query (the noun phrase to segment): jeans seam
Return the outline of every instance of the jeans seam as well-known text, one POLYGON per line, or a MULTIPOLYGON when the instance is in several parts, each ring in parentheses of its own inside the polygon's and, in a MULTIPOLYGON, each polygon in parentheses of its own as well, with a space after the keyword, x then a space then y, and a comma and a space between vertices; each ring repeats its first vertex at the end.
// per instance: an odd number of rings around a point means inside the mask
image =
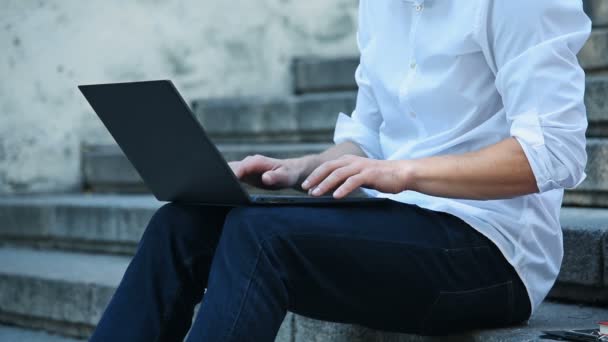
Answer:
POLYGON ((174 297, 169 308, 163 313, 158 336, 156 337, 155 341, 158 342, 161 336, 163 336, 164 329, 169 319, 168 319, 171 315, 175 309, 177 298, 179 298, 183 290, 181 284, 176 290, 174 294, 174 297))
MULTIPOLYGON (((180 284, 175 291, 170 305, 167 310, 163 313, 162 318, 160 324, 159 334, 155 340, 155 342, 158 342, 160 337, 162 336, 163 327, 167 324, 168 319, 173 313, 175 309, 176 303, 178 299, 181 295, 183 291, 183 285, 180 284)), ((191 268, 196 259, 200 257, 206 253, 202 252, 184 260, 184 264, 189 271, 191 268)))
POLYGON ((509 295, 508 302, 508 318, 507 322, 509 322, 509 324, 512 324, 514 319, 514 299, 515 301, 514 294, 514 285, 512 279, 510 282, 509 280, 508 293, 508 297, 509 295))
POLYGON ((506 285, 512 284, 512 280, 508 280, 500 283, 493 284, 489 286, 481 287, 473 289, 468 290, 452 291, 440 291, 440 294, 469 294, 494 288, 506 285))
POLYGON ((195 259, 197 259, 203 255, 208 254, 209 254, 213 255, 215 251, 213 248, 210 248, 198 253, 184 260, 184 264, 191 266, 194 264, 195 259))
MULTIPOLYGON (((507 281, 503 282, 484 287, 477 288, 469 290, 453 291, 439 291, 436 298, 433 303, 429 308, 421 325, 422 327, 422 331, 427 331, 428 320, 429 320, 437 304, 443 295, 452 294, 459 294, 457 295, 466 294, 472 294, 478 292, 487 290, 498 287, 507 285, 509 293, 510 294, 513 287, 513 283, 512 279, 507 281)), ((509 301, 507 310, 509 311, 509 314, 511 314, 512 308, 511 302, 513 301, 512 298, 513 296, 511 294, 509 301)))
POLYGON ((259 263, 261 255, 263 252, 263 244, 269 239, 275 236, 277 234, 274 234, 265 239, 260 242, 258 247, 259 249, 255 259, 254 266, 248 278, 247 287, 246 285, 245 291, 241 300, 241 304, 237 312, 234 322, 231 327, 227 334, 227 338, 226 341, 230 341, 233 335, 236 326, 240 318, 250 289, 253 281, 253 278, 257 270, 259 263))
POLYGON ((427 331, 426 327, 428 323, 428 321, 434 309, 438 302, 441 297, 442 292, 440 290, 439 292, 436 296, 435 300, 433 302, 429 307, 421 323, 421 329, 422 333, 427 331))
MULTIPOLYGON (((390 240, 378 239, 360 238, 354 237, 350 235, 334 234, 327 234, 321 235, 317 233, 296 233, 294 234, 286 234, 294 237, 307 238, 319 237, 328 238, 340 238, 361 241, 365 241, 382 243, 404 245, 404 246, 415 247, 420 249, 437 250, 441 250, 447 252, 466 250, 475 249, 483 249, 491 247, 487 245, 479 245, 467 247, 449 248, 435 247, 431 247, 423 246, 408 242, 403 242, 390 240)), ((272 236, 281 235, 283 235, 280 233, 278 233, 272 236)))

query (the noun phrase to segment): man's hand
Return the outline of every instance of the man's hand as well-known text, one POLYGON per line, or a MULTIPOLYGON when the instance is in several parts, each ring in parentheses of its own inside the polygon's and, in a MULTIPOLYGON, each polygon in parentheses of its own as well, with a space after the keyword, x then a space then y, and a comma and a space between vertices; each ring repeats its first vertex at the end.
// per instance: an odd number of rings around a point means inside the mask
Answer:
POLYGON ((372 188, 385 193, 398 193, 407 190, 413 170, 409 166, 408 161, 401 160, 397 161, 376 160, 358 156, 350 155, 346 155, 334 160, 325 162, 313 171, 302 184, 302 188, 314 196, 320 196, 332 190, 336 189, 332 195, 336 198, 343 198, 355 190, 360 187, 372 188))
POLYGON ((301 191, 300 183, 324 162, 335 160, 340 157, 345 155, 358 156, 364 156, 365 154, 357 145, 351 142, 345 142, 333 146, 319 154, 314 154, 292 159, 276 159, 258 155, 247 157, 241 161, 230 162, 229 165, 239 180, 243 181, 257 187, 269 189, 294 188, 301 191))
POLYGON ((239 180, 260 188, 271 189, 277 189, 294 187, 308 174, 307 172, 310 168, 310 160, 313 156, 298 158, 281 160, 267 157, 261 155, 247 156, 241 161, 230 162, 229 164, 232 170, 239 180))

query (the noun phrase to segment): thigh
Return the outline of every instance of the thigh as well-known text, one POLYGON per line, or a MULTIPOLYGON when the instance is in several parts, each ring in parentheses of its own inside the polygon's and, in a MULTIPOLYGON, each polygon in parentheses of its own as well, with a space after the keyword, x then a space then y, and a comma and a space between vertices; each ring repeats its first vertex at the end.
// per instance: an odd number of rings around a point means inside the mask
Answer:
POLYGON ((161 270, 172 270, 179 264, 178 271, 188 270, 197 284, 206 285, 211 261, 221 235, 226 216, 232 208, 170 202, 164 205, 157 210, 151 219, 141 239, 135 259, 144 259, 140 262, 146 263, 161 270))
POLYGON ((519 279, 493 244, 463 221, 451 215, 423 209, 413 205, 390 202, 384 204, 325 207, 258 207, 235 209, 228 215, 228 219, 243 218, 259 237, 277 251, 284 269, 289 296, 289 310, 310 317, 331 321, 360 324, 386 330, 432 334, 503 323, 512 320, 513 282, 519 279))
POLYGON ((146 242, 153 245, 168 244, 172 247, 177 247, 195 253, 214 249, 219 239, 224 222, 227 215, 232 208, 170 202, 165 204, 157 210, 151 219, 142 238, 142 242, 146 242))

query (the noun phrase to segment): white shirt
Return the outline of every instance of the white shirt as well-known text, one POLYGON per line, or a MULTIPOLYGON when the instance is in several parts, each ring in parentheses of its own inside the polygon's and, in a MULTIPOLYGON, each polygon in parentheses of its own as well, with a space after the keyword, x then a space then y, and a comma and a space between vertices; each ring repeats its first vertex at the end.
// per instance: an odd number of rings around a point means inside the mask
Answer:
POLYGON ((341 113, 338 119, 334 139, 335 143, 351 141, 359 145, 370 158, 393 160, 418 158, 475 151, 513 136, 519 141, 532 168, 540 193, 506 199, 485 201, 441 198, 410 191, 393 195, 367 190, 370 194, 452 214, 462 219, 495 243, 520 276, 528 291, 533 311, 540 304, 556 280, 563 256, 562 235, 559 218, 563 189, 577 186, 585 177, 586 154, 585 150, 586 110, 583 102, 585 77, 576 56, 590 34, 591 22, 583 11, 581 0, 360 0, 358 43, 362 58, 355 76, 359 87, 356 108, 350 117, 341 113))

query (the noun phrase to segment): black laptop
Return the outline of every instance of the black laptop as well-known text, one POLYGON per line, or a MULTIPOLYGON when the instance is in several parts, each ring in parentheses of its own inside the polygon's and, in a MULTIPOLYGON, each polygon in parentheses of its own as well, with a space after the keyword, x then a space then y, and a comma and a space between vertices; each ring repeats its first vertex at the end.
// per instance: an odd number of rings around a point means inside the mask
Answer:
POLYGON ((362 203, 381 201, 386 199, 365 197, 349 197, 337 200, 330 196, 314 197, 310 196, 262 195, 250 195, 238 180, 216 147, 207 136, 202 126, 170 80, 153 81, 89 85, 78 86, 80 90, 154 195, 158 200, 218 205, 236 206, 254 204, 329 204, 362 203))

